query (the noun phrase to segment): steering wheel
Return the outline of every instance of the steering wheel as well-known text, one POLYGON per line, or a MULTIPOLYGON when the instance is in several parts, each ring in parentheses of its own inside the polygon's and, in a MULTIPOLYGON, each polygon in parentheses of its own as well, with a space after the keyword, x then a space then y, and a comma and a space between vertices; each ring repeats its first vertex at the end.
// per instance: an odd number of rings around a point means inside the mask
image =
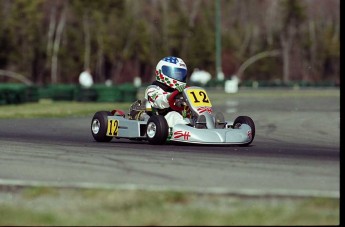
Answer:
POLYGON ((169 104, 172 109, 176 111, 180 111, 184 110, 184 107, 182 106, 177 106, 175 102, 176 97, 179 93, 178 89, 177 91, 176 89, 170 96, 168 100, 169 104))

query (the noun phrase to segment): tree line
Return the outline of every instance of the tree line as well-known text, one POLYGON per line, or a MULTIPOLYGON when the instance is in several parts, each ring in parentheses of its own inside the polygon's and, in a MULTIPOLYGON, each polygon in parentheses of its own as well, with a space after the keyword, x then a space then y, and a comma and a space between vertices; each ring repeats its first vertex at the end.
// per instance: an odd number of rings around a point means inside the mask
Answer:
MULTIPOLYGON (((216 78, 215 71, 215 32, 216 0, 32 0, 0 0, 0 70, 19 74, 36 84, 65 83, 76 83, 80 72, 86 68, 90 68, 95 81, 100 84, 109 79, 116 84, 133 81, 134 77, 139 76, 144 83, 153 80, 155 66, 161 58, 172 55, 181 57, 187 64, 190 75, 194 68, 204 69, 208 71, 216 78)), ((340 0, 219 0, 221 7, 221 64, 226 80, 235 74, 243 80, 280 80, 286 82, 297 80, 316 82, 325 80, 340 83, 340 0)), ((14 79, 0 76, 0 82, 7 82, 14 79)))

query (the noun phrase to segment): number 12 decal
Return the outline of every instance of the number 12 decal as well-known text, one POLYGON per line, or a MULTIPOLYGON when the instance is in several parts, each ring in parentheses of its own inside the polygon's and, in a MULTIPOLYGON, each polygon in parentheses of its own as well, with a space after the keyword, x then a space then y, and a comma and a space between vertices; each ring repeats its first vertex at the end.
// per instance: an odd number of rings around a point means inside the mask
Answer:
POLYGON ((212 106, 210 101, 205 90, 197 89, 190 89, 192 90, 188 90, 188 94, 190 102, 195 106, 206 106, 210 107, 212 106))
MULTIPOLYGON (((202 98, 202 102, 209 103, 209 101, 205 92, 203 91, 199 91, 199 96, 203 97, 202 98)), ((199 103, 200 102, 196 96, 194 91, 190 92, 192 95, 194 99, 195 104, 196 103, 199 103)))
POLYGON ((107 135, 110 136, 117 136, 118 134, 118 128, 119 124, 118 120, 108 120, 107 135))

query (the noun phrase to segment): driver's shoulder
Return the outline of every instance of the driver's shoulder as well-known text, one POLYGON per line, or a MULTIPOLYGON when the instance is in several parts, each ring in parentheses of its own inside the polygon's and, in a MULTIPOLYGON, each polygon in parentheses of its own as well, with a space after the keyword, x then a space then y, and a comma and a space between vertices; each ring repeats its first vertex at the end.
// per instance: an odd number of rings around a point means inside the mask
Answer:
POLYGON ((159 91, 163 91, 159 86, 155 85, 150 85, 146 88, 145 93, 147 94, 154 91, 156 92, 159 91))

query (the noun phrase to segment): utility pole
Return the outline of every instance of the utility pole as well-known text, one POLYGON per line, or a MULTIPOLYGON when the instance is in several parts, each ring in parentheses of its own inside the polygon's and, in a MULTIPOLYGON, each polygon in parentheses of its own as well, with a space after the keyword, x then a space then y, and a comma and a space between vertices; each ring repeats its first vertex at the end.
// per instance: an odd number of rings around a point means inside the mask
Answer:
POLYGON ((216 0, 215 3, 215 22, 216 32, 215 37, 216 55, 216 75, 218 80, 224 80, 224 75, 222 71, 221 61, 222 63, 221 56, 221 11, 220 0, 216 0))

